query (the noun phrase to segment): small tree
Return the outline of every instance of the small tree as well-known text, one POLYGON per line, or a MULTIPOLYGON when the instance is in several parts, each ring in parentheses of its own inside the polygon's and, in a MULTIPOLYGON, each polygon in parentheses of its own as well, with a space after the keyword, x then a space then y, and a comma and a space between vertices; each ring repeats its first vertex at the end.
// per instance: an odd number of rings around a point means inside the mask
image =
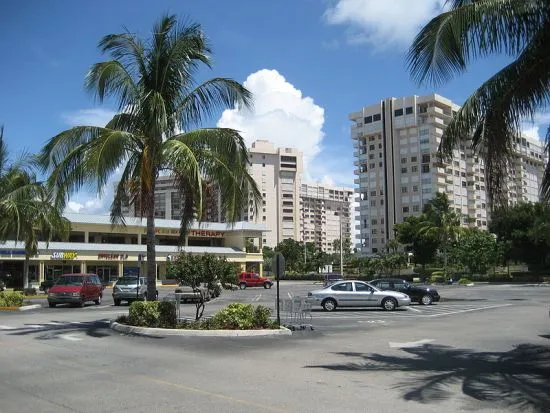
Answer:
POLYGON ((454 247, 456 258, 460 264, 468 268, 470 273, 486 274, 490 267, 496 264, 498 257, 498 252, 497 243, 494 237, 486 231, 475 228, 469 228, 464 231, 459 240, 454 247))
POLYGON ((182 253, 169 263, 167 272, 170 277, 177 280, 181 284, 191 287, 197 298, 195 302, 196 310, 195 317, 197 321, 202 317, 205 307, 205 300, 204 291, 201 287, 205 286, 210 289, 215 289, 220 284, 225 288, 229 288, 230 285, 234 283, 237 270, 235 264, 228 262, 225 257, 216 257, 210 254, 198 255, 194 255, 182 253))

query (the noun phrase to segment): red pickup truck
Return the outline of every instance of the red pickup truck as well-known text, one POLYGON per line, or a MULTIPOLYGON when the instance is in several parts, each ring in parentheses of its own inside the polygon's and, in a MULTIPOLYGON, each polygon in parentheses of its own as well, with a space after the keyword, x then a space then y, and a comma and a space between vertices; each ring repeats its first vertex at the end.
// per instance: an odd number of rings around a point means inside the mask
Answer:
POLYGON ((259 287, 263 286, 266 289, 270 289, 274 283, 269 278, 263 277, 256 273, 248 272, 241 272, 238 277, 238 284, 240 289, 244 289, 248 287, 259 287))

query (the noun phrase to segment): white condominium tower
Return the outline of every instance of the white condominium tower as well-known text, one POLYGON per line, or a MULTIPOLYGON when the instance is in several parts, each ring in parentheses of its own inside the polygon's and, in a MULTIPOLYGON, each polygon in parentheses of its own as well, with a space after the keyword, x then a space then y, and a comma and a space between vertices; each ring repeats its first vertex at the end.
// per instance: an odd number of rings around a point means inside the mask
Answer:
POLYGON ((299 197, 303 164, 303 157, 301 152, 294 148, 276 148, 271 142, 264 140, 254 141, 249 151, 251 165, 250 172, 256 183, 262 195, 262 201, 257 216, 251 204, 243 219, 250 221, 266 224, 268 230, 264 235, 263 246, 274 247, 283 240, 288 238, 299 240, 301 236, 300 227, 300 204, 299 197))
POLYGON ((301 187, 300 195, 301 213, 301 240, 307 243, 314 243, 318 248, 327 253, 339 252, 339 247, 335 250, 333 247, 334 241, 339 239, 352 241, 352 246, 354 242, 351 238, 351 228, 352 222, 351 215, 351 203, 353 199, 353 189, 318 183, 312 184, 304 183, 301 187))
MULTIPOLYGON (((444 129, 459 106, 448 99, 436 94, 426 96, 412 96, 400 98, 388 98, 350 114, 349 118, 353 123, 351 130, 354 147, 357 200, 360 204, 356 209, 359 213, 357 226, 358 248, 365 254, 381 253, 389 239, 393 238, 393 225, 401 222, 408 216, 420 214, 424 205, 438 192, 447 193, 452 207, 461 217, 463 225, 487 228, 488 218, 484 163, 472 152, 467 142, 461 144, 453 152, 453 159, 442 164, 437 155, 438 149, 444 129)), ((544 159, 539 144, 523 137, 517 139, 515 159, 509 174, 508 195, 510 202, 537 200, 544 159)))

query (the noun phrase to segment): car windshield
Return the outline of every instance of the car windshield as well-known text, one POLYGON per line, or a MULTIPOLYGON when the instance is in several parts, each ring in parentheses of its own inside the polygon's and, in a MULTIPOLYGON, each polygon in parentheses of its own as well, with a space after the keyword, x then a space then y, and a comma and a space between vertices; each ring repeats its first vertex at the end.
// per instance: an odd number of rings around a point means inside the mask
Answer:
MULTIPOLYGON (((133 277, 122 277, 124 278, 120 278, 117 282, 117 285, 136 285, 136 282, 137 278, 133 277)), ((140 278, 140 285, 143 285, 144 281, 144 279, 142 278, 140 278)))
POLYGON ((84 277, 80 276, 63 276, 56 280, 55 285, 64 286, 79 286, 83 284, 84 277))

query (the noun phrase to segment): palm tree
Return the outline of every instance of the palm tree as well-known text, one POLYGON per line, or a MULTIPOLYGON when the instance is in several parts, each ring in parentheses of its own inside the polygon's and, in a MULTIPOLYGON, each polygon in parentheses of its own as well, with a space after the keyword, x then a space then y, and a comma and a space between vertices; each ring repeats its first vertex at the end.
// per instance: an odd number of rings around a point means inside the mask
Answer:
MULTIPOLYGON (((460 140, 470 137, 472 146, 485 160, 487 189, 492 206, 504 205, 506 201, 505 193, 506 169, 510 158, 514 140, 518 135, 521 119, 531 118, 550 103, 550 0, 447 0, 447 10, 433 19, 419 32, 409 50, 408 65, 414 79, 421 83, 428 81, 436 86, 465 71, 472 60, 501 52, 515 59, 481 85, 467 100, 450 122, 443 135, 440 149, 445 156, 451 156, 452 150, 460 140)), ((550 199, 550 166, 547 166, 540 194, 546 199, 550 199)), ((550 139, 550 128, 546 136, 550 139)))
POLYGON ((173 176, 183 195, 180 240, 184 240, 192 219, 201 219, 203 196, 202 188, 204 180, 220 185, 221 207, 230 223, 236 221, 251 198, 256 208, 261 197, 256 185, 246 169, 249 164, 247 148, 239 132, 231 129, 213 128, 194 129, 219 109, 236 106, 250 108, 252 103, 251 93, 237 82, 226 78, 214 78, 196 86, 194 79, 197 69, 203 65, 211 67, 211 50, 199 24, 191 23, 178 25, 175 16, 163 16, 154 27, 151 38, 144 42, 130 32, 105 36, 98 44, 102 52, 110 53, 112 59, 93 65, 86 77, 86 87, 95 93, 101 102, 109 96, 117 100, 119 112, 105 127, 79 126, 63 132, 52 138, 42 150, 41 160, 46 170, 51 171, 50 181, 56 190, 56 203, 64 206, 70 195, 86 184, 92 184, 100 193, 111 175, 118 169, 122 172, 110 210, 112 224, 124 225, 121 208, 127 203, 133 203, 147 223, 147 247, 148 297, 154 297, 156 278, 155 226, 155 182, 160 173, 173 176))
POLYGON ((449 250, 459 235, 463 230, 460 225, 460 218, 458 214, 450 210, 447 210, 440 212, 435 220, 428 219, 421 224, 419 231, 423 235, 437 239, 439 243, 439 248, 444 256, 444 272, 446 277, 448 274, 448 256, 449 250))
POLYGON ((25 258, 23 276, 23 287, 28 288, 30 257, 38 253, 38 240, 50 241, 55 237, 65 238, 70 230, 70 222, 63 217, 59 209, 55 207, 52 197, 52 192, 41 182, 37 181, 35 174, 29 168, 32 158, 26 157, 10 165, 8 159, 8 152, 3 140, 3 128, 0 128, 0 241, 4 242, 9 239, 24 243, 25 258))

